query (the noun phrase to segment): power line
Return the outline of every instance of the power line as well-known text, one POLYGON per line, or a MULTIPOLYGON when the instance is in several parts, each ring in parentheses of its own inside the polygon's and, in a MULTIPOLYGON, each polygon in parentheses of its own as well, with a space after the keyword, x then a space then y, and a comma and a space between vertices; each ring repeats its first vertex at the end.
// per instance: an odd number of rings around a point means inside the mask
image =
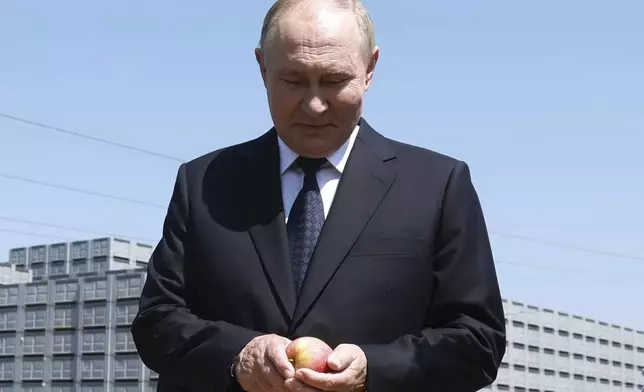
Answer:
POLYGON ((116 237, 126 239, 141 240, 141 241, 153 243, 158 241, 152 239, 140 237, 126 235, 88 229, 75 227, 66 226, 30 220, 11 217, 4 216, 0 216, 0 220, 12 222, 39 226, 59 229, 80 232, 91 234, 98 234, 107 236, 112 237, 116 237))
MULTIPOLYGON (((76 227, 67 226, 56 224, 13 217, 3 216, 0 215, 0 220, 17 223, 33 225, 51 228, 94 234, 98 234, 112 237, 116 237, 128 239, 139 240, 152 243, 157 242, 157 240, 129 235, 125 235, 121 233, 115 233, 76 227)), ((494 261, 498 264, 502 264, 528 268, 535 269, 558 271, 573 273, 579 272, 580 268, 567 268, 560 266, 543 265, 537 264, 514 262, 501 259, 497 259, 494 261)), ((615 274, 621 277, 640 277, 644 278, 644 275, 634 275, 631 273, 626 273, 622 274, 615 274)), ((601 271, 594 269, 583 269, 584 272, 604 273, 606 271, 601 271)))
POLYGON ((52 239, 57 240, 61 240, 72 241, 73 239, 65 237, 51 235, 26 231, 22 231, 13 229, 10 229, 0 228, 0 232, 5 232, 15 234, 30 236, 40 237, 52 239))
MULTIPOLYGON (((64 236, 58 236, 34 232, 32 231, 24 231, 12 229, 0 228, 0 232, 6 232, 15 234, 53 239, 59 241, 73 241, 78 239, 64 236)), ((501 264, 512 265, 530 268, 543 269, 547 269, 557 271, 563 271, 576 272, 572 269, 567 269, 558 267, 544 266, 526 263, 513 262, 504 260, 496 260, 496 263, 501 264)), ((35 224, 54 228, 59 227, 72 230, 83 231, 94 233, 100 233, 88 230, 77 228, 72 228, 45 223, 7 217, 0 217, 0 220, 4 220, 24 223, 35 224)), ((602 275, 603 279, 610 277, 614 278, 625 277, 629 277, 636 278, 636 275, 628 274, 629 275, 613 276, 602 275)), ((109 234, 105 233, 101 233, 110 236, 120 237, 126 239, 136 239, 136 237, 109 234)), ((591 276, 577 276, 578 280, 584 281, 591 276)), ((603 271, 595 271, 600 273, 603 271)), ((620 282, 624 282, 622 279, 620 282)))
MULTIPOLYGON (((17 223, 27 224, 58 229, 81 232, 92 234, 99 234, 113 237, 117 237, 126 239, 141 240, 147 242, 156 242, 156 240, 146 238, 94 230, 83 228, 67 226, 13 217, 4 216, 0 216, 0 220, 17 223)), ((501 259, 494 259, 497 264, 509 265, 533 269, 548 270, 559 272, 577 273, 582 272, 592 272, 600 274, 604 274, 602 277, 612 277, 644 278, 644 275, 633 274, 631 273, 606 275, 604 271, 593 269, 567 268, 559 266, 544 265, 518 262, 501 259)), ((32 236, 38 236, 47 238, 73 240, 72 238, 36 233, 29 231, 21 231, 13 229, 0 229, 0 231, 32 236)))
POLYGON ((490 231, 490 233, 501 236, 520 240, 530 242, 571 250, 618 258, 640 261, 644 261, 644 257, 608 251, 606 251, 571 245, 564 243, 540 239, 504 232, 490 231))
POLYGON ((110 199, 122 201, 140 205, 158 208, 166 208, 166 206, 145 201, 114 195, 107 194, 99 192, 52 183, 32 179, 20 176, 12 175, 4 173, 0 173, 0 177, 2 177, 13 180, 43 186, 74 192, 110 199))
POLYGON ((121 148, 159 158, 180 162, 184 162, 185 160, 165 154, 129 145, 122 143, 77 132, 47 124, 11 115, 4 113, 0 113, 0 117, 2 117, 10 120, 35 126, 40 128, 73 136, 109 145, 115 147, 121 148))
POLYGON ((605 271, 583 267, 575 268, 567 268, 559 266, 543 265, 510 261, 499 259, 495 259, 495 263, 500 264, 516 266, 521 267, 559 272, 575 273, 575 278, 577 278, 585 273, 589 272, 599 274, 601 274, 603 278, 611 277, 612 278, 624 278, 643 279, 644 275, 640 274, 626 273, 608 273, 605 271))

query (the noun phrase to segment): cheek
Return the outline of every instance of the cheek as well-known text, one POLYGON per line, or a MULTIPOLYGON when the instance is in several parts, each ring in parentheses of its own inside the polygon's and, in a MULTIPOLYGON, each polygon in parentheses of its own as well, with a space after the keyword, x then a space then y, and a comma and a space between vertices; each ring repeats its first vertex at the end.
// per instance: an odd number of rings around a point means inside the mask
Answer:
POLYGON ((362 102, 363 92, 359 87, 357 83, 352 83, 345 88, 338 92, 333 98, 339 107, 348 109, 352 109, 360 106, 362 102))
POLYGON ((278 115, 283 116, 288 116, 295 110, 299 107, 300 103, 300 99, 299 95, 295 92, 283 89, 277 88, 279 89, 269 89, 269 99, 271 107, 278 115))

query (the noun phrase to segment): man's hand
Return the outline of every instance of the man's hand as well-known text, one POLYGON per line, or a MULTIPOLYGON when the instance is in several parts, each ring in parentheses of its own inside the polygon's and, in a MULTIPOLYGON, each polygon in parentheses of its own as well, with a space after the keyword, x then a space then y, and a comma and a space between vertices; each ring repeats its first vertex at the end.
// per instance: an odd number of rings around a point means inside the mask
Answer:
POLYGON ((321 373, 308 369, 299 369, 295 374, 295 378, 286 381, 285 385, 293 392, 312 392, 316 391, 343 392, 364 392, 366 387, 367 365, 367 359, 362 349, 355 345, 345 344, 340 344, 329 357, 327 361, 327 365, 332 371, 328 373, 321 373))
POLYGON ((295 372, 293 366, 289 361, 286 354, 286 346, 290 343, 289 339, 276 335, 272 334, 257 337, 252 340, 242 349, 237 358, 234 369, 238 381, 243 390, 250 392, 278 392, 289 391, 285 386, 285 379, 293 377, 295 372))

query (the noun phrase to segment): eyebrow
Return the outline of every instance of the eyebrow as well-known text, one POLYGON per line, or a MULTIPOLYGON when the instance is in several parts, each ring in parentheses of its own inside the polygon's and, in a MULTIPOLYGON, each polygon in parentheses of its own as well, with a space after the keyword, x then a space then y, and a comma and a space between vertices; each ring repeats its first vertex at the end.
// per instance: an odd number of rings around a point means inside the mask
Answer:
POLYGON ((304 74, 303 72, 292 69, 284 69, 279 72, 281 75, 288 76, 301 76, 304 74))
MULTIPOLYGON (((300 77, 306 75, 306 73, 304 72, 293 69, 284 69, 279 72, 279 74, 283 76, 287 76, 300 77)), ((349 73, 340 69, 329 69, 328 72, 324 72, 327 77, 329 75, 334 76, 344 76, 349 75, 349 73)))

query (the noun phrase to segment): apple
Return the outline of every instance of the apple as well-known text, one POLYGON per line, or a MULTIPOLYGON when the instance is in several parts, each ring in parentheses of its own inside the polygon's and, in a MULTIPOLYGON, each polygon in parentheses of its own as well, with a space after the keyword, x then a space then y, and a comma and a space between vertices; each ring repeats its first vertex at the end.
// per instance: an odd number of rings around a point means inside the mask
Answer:
POLYGON ((307 368, 319 372, 325 372, 329 370, 327 366, 327 359, 333 350, 323 341, 314 337, 301 337, 294 340, 287 346, 286 351, 287 356, 296 369, 307 368))

